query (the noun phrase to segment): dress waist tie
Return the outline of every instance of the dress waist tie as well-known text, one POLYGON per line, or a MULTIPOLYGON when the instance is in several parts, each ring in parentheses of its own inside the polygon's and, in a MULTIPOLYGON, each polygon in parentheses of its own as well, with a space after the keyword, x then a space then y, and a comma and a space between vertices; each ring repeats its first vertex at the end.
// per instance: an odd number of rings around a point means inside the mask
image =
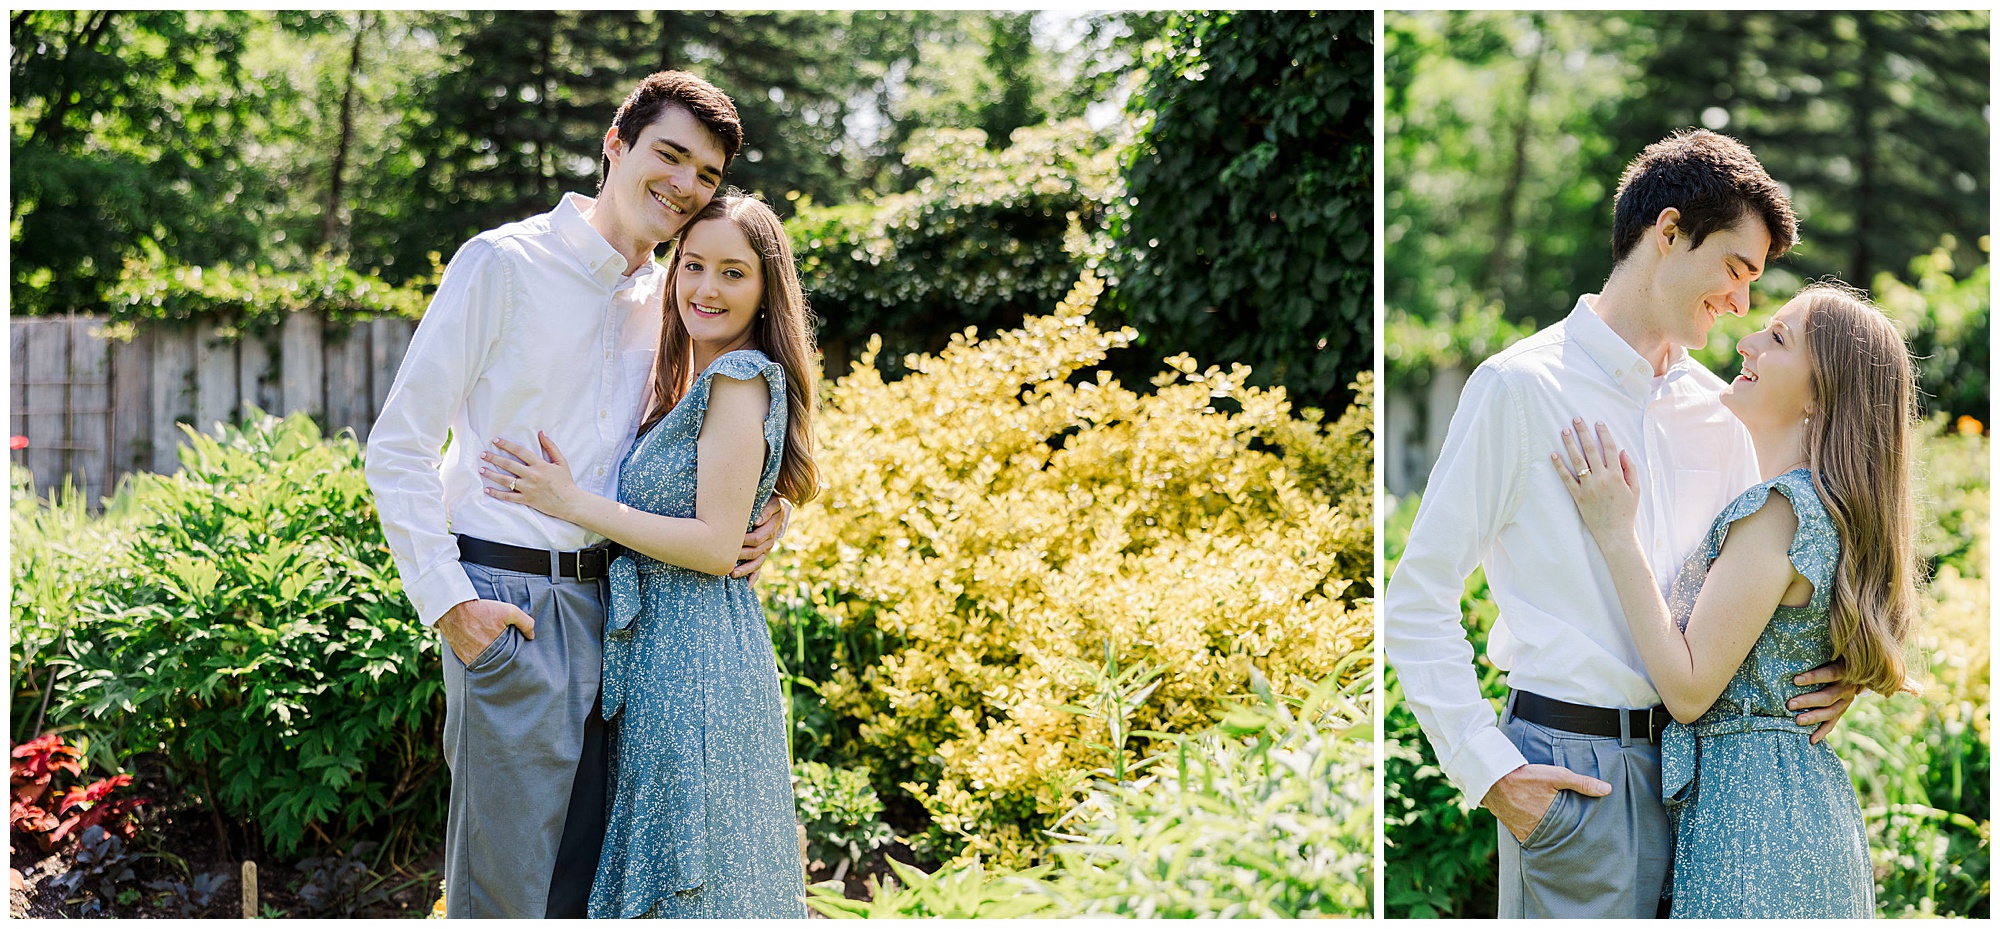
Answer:
POLYGON ((1747 714, 1718 720, 1699 720, 1692 726, 1676 722, 1668 724, 1661 738, 1661 756, 1662 798, 1669 812, 1674 813, 1683 805, 1694 801, 1697 793, 1696 781, 1700 762, 1700 740, 1716 736, 1757 731, 1785 732, 1808 738, 1812 730, 1799 726, 1791 716, 1779 717, 1747 714))

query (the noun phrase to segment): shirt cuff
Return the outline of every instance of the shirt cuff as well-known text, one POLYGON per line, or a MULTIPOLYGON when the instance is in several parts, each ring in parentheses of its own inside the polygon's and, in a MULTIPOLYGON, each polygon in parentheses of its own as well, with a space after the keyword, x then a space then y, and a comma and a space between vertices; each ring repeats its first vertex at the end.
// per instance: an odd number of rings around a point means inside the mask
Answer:
POLYGON ((1459 786, 1471 806, 1478 807, 1494 783, 1512 771, 1528 763, 1525 757, 1497 726, 1484 726, 1448 761, 1441 762, 1441 767, 1452 782, 1459 786))
POLYGON ((418 613, 421 623, 426 627, 432 627, 447 612, 458 604, 479 598, 461 564, 454 559, 425 572, 414 584, 405 582, 405 591, 418 613))

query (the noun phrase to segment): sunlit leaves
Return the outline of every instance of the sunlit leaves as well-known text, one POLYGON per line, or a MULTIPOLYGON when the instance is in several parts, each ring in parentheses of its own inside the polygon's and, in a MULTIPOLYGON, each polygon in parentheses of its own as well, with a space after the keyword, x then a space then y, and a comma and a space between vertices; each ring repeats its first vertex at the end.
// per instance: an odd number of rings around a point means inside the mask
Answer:
POLYGON ((1243 689, 1254 666, 1280 678, 1324 676, 1370 640, 1372 536, 1366 408, 1330 426, 1297 417, 1282 392, 1247 387, 1248 369, 1203 368, 1182 359, 1149 396, 1135 393, 1104 374, 1076 376, 1131 340, 1130 331, 1102 332, 1085 315, 1102 286, 1087 275, 1055 313, 978 341, 958 335, 939 355, 906 358, 910 376, 885 383, 871 354, 828 391, 818 444, 829 493, 801 511, 777 567, 809 588, 819 622, 882 636, 881 657, 819 684, 819 693, 858 738, 827 748, 867 762, 883 788, 901 783, 930 812, 939 849, 1017 865, 1047 846, 1039 831, 1076 799, 1080 774, 1100 766, 1077 717, 1060 709, 1079 700, 1072 659, 1099 660, 1106 648, 1166 670, 1132 727, 1183 732, 1205 728, 1220 697, 1243 689))
POLYGON ((120 756, 160 752, 185 788, 228 818, 254 828, 281 854, 326 835, 432 828, 443 808, 437 735, 443 697, 434 636, 416 623, 401 595, 360 468, 360 448, 350 437, 323 439, 310 419, 300 415, 284 420, 268 417, 215 437, 190 433, 176 476, 139 475, 89 528, 87 548, 65 548, 56 515, 16 515, 16 543, 38 570, 78 571, 82 583, 57 588, 17 582, 15 659, 36 662, 36 673, 55 675, 50 721, 101 733, 120 756), (23 596, 66 596, 66 603, 19 602, 23 596))

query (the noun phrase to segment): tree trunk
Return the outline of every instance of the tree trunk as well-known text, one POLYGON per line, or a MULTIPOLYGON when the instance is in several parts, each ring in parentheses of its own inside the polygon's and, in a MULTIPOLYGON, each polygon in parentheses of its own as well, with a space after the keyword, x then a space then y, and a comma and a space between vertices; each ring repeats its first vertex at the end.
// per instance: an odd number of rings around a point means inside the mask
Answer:
POLYGON ((345 254, 346 248, 340 217, 343 195, 344 171, 352 144, 354 98, 362 57, 363 39, 370 24, 368 14, 363 11, 355 25, 339 119, 339 135, 330 170, 329 192, 323 214, 320 245, 322 249, 336 255, 345 254))
POLYGON ((1876 271, 1866 218, 1882 215, 1877 187, 1877 156, 1879 146, 1876 109, 1881 100, 1878 84, 1875 13, 1855 12, 1859 50, 1854 59, 1860 66, 1860 79, 1851 100, 1851 119, 1857 133, 1855 218, 1865 220, 1856 224, 1849 280, 1866 287, 1876 271))
POLYGON ((536 105, 540 113, 539 124, 545 134, 536 140, 535 145, 538 203, 546 203, 554 197, 554 162, 550 139, 559 133, 559 129, 554 123, 555 116, 550 98, 552 83, 551 67, 557 24, 553 19, 549 23, 549 30, 540 48, 537 73, 539 79, 536 105))
POLYGON ((1518 211, 1518 204, 1527 169, 1527 149, 1532 129, 1532 107, 1539 90, 1539 79, 1547 37, 1542 17, 1534 14, 1531 18, 1531 28, 1535 35, 1534 49, 1529 55, 1518 116, 1512 127, 1512 162, 1499 201, 1493 245, 1477 288, 1491 297, 1501 287, 1501 279, 1510 262, 1518 211))

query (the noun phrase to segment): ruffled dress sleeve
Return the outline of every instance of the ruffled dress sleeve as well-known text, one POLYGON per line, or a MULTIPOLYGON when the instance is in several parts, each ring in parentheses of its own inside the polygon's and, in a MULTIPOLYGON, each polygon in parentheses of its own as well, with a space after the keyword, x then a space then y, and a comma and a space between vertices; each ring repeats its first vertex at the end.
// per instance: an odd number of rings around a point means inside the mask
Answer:
MULTIPOLYGON (((1838 538, 1807 469, 1799 468, 1749 488, 1718 515, 1703 542, 1677 578, 1670 606, 1677 626, 1685 630, 1707 571, 1717 557, 1733 524, 1763 509, 1772 490, 1785 495, 1798 519, 1798 527, 1788 548, 1788 557, 1794 568, 1813 585, 1812 596, 1805 606, 1777 608, 1780 615, 1792 610, 1824 616, 1830 607, 1832 585, 1839 554, 1838 538)), ((1761 715, 1712 711, 1693 724, 1669 723, 1661 739, 1662 794, 1670 813, 1693 799, 1693 789, 1700 763, 1699 737, 1721 731, 1747 731, 1755 729, 1796 732, 1799 728, 1789 715, 1761 715)), ((1746 667, 1755 663, 1765 640, 1761 638, 1745 661, 1746 667)), ((1734 679, 1718 700, 1718 708, 1737 689, 1739 682, 1734 679)))
MULTIPOLYGON (((620 471, 634 469, 661 467, 664 445, 695 442, 698 438, 715 374, 743 381, 763 377, 771 393, 771 406, 762 427, 767 446, 764 476, 752 509, 752 525, 768 500, 775 481, 775 473, 782 456, 787 413, 783 368, 756 350, 738 350, 719 357, 702 372, 676 407, 635 445, 620 471)), ((623 706, 628 682, 631 627, 646 600, 641 575, 656 573, 671 566, 630 549, 622 549, 608 569, 609 590, 602 683, 602 718, 612 719, 623 706)))

